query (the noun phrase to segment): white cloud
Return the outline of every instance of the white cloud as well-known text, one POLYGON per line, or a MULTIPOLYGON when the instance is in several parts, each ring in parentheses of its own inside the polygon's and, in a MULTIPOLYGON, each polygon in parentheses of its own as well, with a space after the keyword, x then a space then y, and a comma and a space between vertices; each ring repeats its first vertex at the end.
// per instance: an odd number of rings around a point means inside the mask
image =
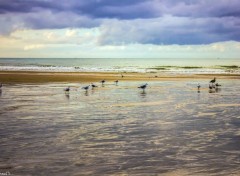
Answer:
POLYGON ((31 44, 33 45, 28 45, 24 46, 24 50, 27 51, 28 50, 39 49, 44 47, 44 45, 40 44, 31 44))
POLYGON ((68 29, 65 34, 67 37, 76 37, 77 35, 77 30, 69 29, 68 29))
MULTIPOLYGON (((149 44, 144 44, 136 42, 134 43, 123 42, 118 44, 119 45, 111 44, 99 45, 98 40, 104 36, 108 33, 103 33, 102 29, 97 28, 87 29, 73 29, 65 28, 67 29, 53 30, 20 30, 16 31, 9 36, 1 37, 0 35, 0 57, 66 57, 108 57, 127 58, 132 57, 139 58, 137 57, 154 58, 212 58, 212 57, 216 58, 220 57, 225 58, 239 58, 240 43, 232 41, 228 42, 222 42, 200 45, 179 45, 149 44)), ((135 29, 128 26, 126 27, 129 28, 130 33, 134 33, 135 29)), ((126 33, 124 37, 133 37, 126 33)), ((140 35, 139 39, 141 39, 140 35)))
POLYGON ((91 44, 96 43, 97 39, 100 34, 98 29, 97 28, 85 29, 71 29, 65 28, 67 29, 49 30, 18 30, 12 33, 11 35, 7 37, 7 35, 5 38, 13 39, 13 38, 19 41, 29 44, 29 43, 34 44, 42 44, 46 45, 59 44, 68 44, 83 45, 87 45, 91 44))
POLYGON ((176 44, 188 45, 189 44, 205 44, 217 42, 227 41, 230 39, 234 40, 236 37, 236 33, 233 33, 231 29, 238 27, 232 22, 237 19, 230 17, 225 17, 220 19, 215 17, 207 18, 201 18, 179 17, 168 15, 163 17, 148 19, 122 20, 105 20, 100 27, 100 35, 98 41, 100 45, 117 45, 137 43, 148 44, 156 44, 158 45, 162 43, 167 45, 176 44))

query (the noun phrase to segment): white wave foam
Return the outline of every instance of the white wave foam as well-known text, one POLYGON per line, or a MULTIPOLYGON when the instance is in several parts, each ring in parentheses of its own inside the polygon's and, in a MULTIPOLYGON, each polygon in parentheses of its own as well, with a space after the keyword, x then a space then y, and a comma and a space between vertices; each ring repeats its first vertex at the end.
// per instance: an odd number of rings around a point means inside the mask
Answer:
POLYGON ((216 68, 207 68, 193 69, 175 68, 171 68, 168 70, 159 70, 143 68, 131 67, 133 66, 125 67, 118 67, 110 68, 112 67, 107 68, 95 67, 75 67, 55 66, 0 66, 0 71, 25 71, 46 72, 138 72, 142 73, 147 72, 159 73, 178 74, 240 74, 240 70, 228 70, 216 68))
POLYGON ((24 71, 49 72, 146 72, 146 69, 132 68, 98 68, 80 67, 60 67, 50 66, 46 67, 38 66, 0 66, 0 71, 24 71))

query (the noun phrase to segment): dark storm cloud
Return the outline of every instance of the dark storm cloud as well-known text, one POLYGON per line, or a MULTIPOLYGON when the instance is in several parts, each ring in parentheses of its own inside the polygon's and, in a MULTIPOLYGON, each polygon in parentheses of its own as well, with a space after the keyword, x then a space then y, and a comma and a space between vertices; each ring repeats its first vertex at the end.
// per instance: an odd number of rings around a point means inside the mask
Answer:
POLYGON ((116 1, 111 0, 91 1, 91 0, 87 2, 89 3, 83 4, 75 4, 75 6, 70 10, 72 10, 77 13, 82 14, 93 17, 94 18, 112 18, 125 19, 146 18, 150 18, 155 17, 154 13, 152 10, 152 4, 145 0, 132 0, 126 1, 128 0, 116 1))
POLYGON ((55 1, 53 0, 47 0, 43 1, 37 0, 11 0, 9 1, 0 1, 0 14, 11 13, 25 13, 37 11, 42 10, 46 10, 58 12, 66 12, 70 11, 77 14, 81 15, 90 16, 93 18, 118 18, 123 19, 142 18, 151 17, 153 16, 150 8, 146 0, 123 0, 119 1, 111 0, 90 0, 86 1, 68 0, 70 1, 62 0, 55 1))
POLYGON ((100 44, 138 43, 169 44, 199 44, 230 40, 240 40, 240 13, 239 9, 240 5, 240 0, 179 0, 88 0, 5 0, 0 0, 0 34, 9 34, 13 30, 29 28, 32 29, 50 29, 73 28, 85 28, 100 27, 102 34, 99 39, 100 44))
POLYGON ((31 0, 10 0, 4 1, 6 0, 1 0, 0 3, 0 14, 11 13, 26 13, 36 11, 42 9, 60 10, 65 10, 61 8, 62 7, 49 1, 31 0))
POLYGON ((126 19, 145 18, 149 18, 158 17, 165 14, 176 16, 183 16, 200 17, 205 16, 209 17, 236 16, 240 16, 239 6, 240 8, 240 0, 210 0, 180 0, 182 1, 174 0, 122 0, 118 1, 114 0, 87 0, 89 1, 81 0, 60 0, 56 1, 52 0, 0 0, 0 14, 11 13, 24 13, 33 12, 41 10, 46 10, 60 12, 65 12, 70 11, 77 14, 82 15, 89 16, 93 18, 111 18, 126 19))
POLYGON ((117 21, 107 23, 102 26, 102 35, 98 42, 105 44, 114 44, 116 45, 124 43, 131 43, 158 44, 206 44, 216 42, 226 41, 231 40, 235 40, 240 41, 240 37, 239 33, 240 29, 240 26, 232 22, 236 20, 240 22, 240 20, 232 17, 218 18, 195 18, 181 17, 165 16, 160 18, 150 19, 140 19, 129 22, 117 20, 117 21))

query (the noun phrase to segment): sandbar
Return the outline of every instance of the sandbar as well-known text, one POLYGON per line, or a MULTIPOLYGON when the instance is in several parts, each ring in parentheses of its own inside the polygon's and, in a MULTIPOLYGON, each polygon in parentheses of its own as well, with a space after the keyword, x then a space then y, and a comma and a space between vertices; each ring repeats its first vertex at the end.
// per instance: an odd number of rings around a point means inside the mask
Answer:
POLYGON ((108 81, 120 80, 125 81, 172 81, 194 79, 211 79, 216 76, 218 79, 240 79, 240 74, 181 74, 157 73, 143 73, 129 72, 125 73, 115 72, 45 72, 23 71, 0 71, 0 83, 37 83, 60 82, 95 82, 104 79, 108 81))

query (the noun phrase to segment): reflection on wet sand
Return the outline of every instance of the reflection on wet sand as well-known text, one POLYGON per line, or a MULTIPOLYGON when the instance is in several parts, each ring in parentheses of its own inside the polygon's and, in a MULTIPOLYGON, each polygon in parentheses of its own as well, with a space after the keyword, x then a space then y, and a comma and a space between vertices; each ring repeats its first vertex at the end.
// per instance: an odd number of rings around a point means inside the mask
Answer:
POLYGON ((216 91, 217 93, 221 92, 221 88, 218 88, 217 86, 216 91))
POLYGON ((144 91, 140 93, 140 96, 144 98, 144 96, 145 98, 147 94, 145 90, 144 91))
POLYGON ((118 86, 112 85, 105 85, 105 87, 98 87, 97 91, 72 91, 68 94, 64 94, 62 85, 57 84, 27 85, 6 85, 7 91, 1 96, 0 107, 1 122, 0 131, 0 173, 7 171, 14 175, 161 175, 165 176, 180 175, 238 175, 240 170, 240 154, 239 150, 240 124, 239 111, 240 101, 236 94, 240 89, 240 83, 225 81, 220 92, 209 94, 208 89, 201 88, 201 93, 199 93, 185 81, 165 82, 151 82, 151 87, 144 92, 137 90, 138 82, 122 82, 118 86))
POLYGON ((65 93, 65 96, 69 101, 70 95, 69 93, 65 93))
POLYGON ((85 91, 84 95, 87 96, 89 96, 89 92, 87 91, 85 91))

